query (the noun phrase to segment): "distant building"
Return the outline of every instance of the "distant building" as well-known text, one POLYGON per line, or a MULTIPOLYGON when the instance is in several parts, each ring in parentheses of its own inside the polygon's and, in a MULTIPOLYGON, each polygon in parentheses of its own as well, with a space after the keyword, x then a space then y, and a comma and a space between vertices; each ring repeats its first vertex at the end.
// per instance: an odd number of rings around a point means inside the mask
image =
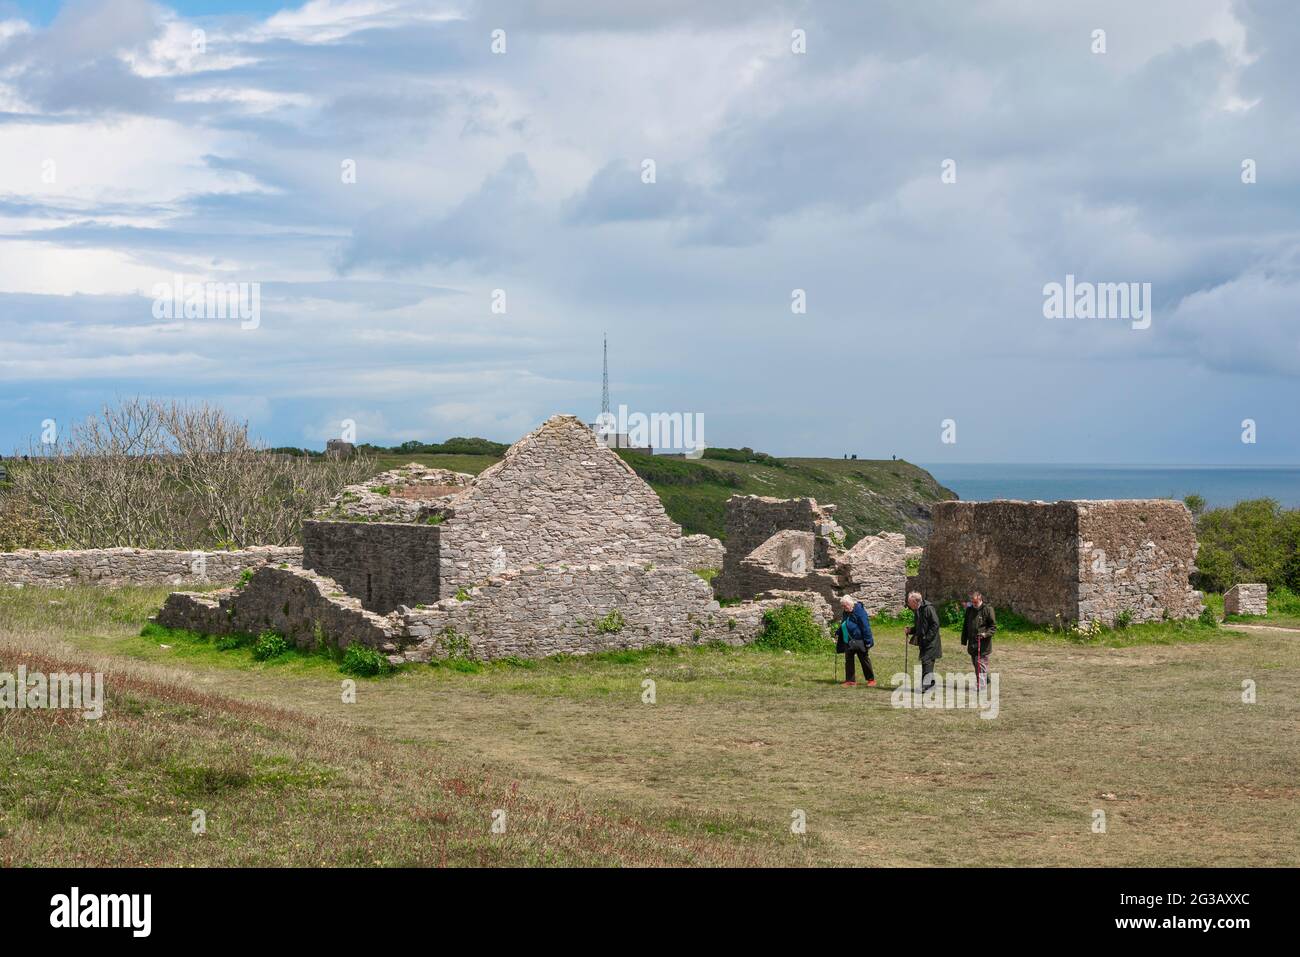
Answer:
POLYGON ((338 439, 329 439, 326 444, 325 457, 331 459, 346 459, 352 457, 356 452, 355 444, 338 439))

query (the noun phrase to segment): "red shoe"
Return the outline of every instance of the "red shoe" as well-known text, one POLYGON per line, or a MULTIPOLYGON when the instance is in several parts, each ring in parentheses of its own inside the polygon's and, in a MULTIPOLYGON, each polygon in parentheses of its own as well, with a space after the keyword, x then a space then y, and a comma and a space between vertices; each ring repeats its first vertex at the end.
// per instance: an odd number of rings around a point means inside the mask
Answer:
POLYGON ((873 679, 866 682, 867 687, 875 687, 877 682, 873 679))
POLYGON ((857 685, 856 681, 845 681, 842 686, 849 687, 853 687, 857 685))

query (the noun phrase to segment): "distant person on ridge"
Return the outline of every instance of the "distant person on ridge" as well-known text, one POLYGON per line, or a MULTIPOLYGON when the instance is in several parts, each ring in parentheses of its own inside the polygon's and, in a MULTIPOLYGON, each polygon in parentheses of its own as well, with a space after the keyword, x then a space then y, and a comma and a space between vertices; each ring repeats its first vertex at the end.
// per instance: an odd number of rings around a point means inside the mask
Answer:
POLYGON ((873 669, 869 657, 869 650, 874 644, 869 618, 863 605, 848 595, 839 599, 843 613, 838 634, 836 652, 845 654, 845 686, 856 686, 855 655, 860 660, 867 686, 872 687, 876 685, 873 669))
POLYGON ((985 602, 980 591, 972 591, 965 612, 961 640, 971 657, 977 677, 977 688, 983 688, 987 683, 989 656, 993 636, 997 626, 993 607, 985 602))
POLYGON ((910 643, 918 647, 922 670, 921 690, 926 691, 934 682, 934 662, 942 656, 939 617, 931 602, 924 600, 920 592, 912 591, 907 598, 907 604, 914 614, 914 624, 904 629, 910 643))

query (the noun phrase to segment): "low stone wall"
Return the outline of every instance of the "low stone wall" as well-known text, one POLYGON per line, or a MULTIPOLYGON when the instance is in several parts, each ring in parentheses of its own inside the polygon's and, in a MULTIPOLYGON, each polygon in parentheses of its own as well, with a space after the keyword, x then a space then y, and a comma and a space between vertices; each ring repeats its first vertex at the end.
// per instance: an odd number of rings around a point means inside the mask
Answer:
POLYGON ((403 655, 410 662, 457 654, 481 660, 512 656, 532 658, 661 645, 680 645, 715 639, 724 617, 706 582, 682 565, 650 566, 632 563, 568 567, 554 566, 508 571, 469 591, 466 601, 447 597, 431 608, 414 610, 402 615, 406 634, 420 641, 403 655))
POLYGON ((1224 615, 1264 615, 1268 614, 1267 599, 1267 585, 1259 583, 1233 585, 1224 595, 1224 615))
POLYGON ((509 571, 469 590, 465 599, 446 598, 429 607, 403 608, 383 616, 365 610, 334 581, 304 569, 263 568, 243 586, 210 593, 172 593, 155 619, 161 625, 209 634, 277 632, 308 650, 322 642, 341 648, 358 641, 387 655, 392 663, 421 662, 456 656, 483 660, 514 656, 527 658, 718 641, 737 645, 751 642, 762 632, 764 611, 793 603, 807 604, 820 622, 831 621, 831 607, 815 593, 784 591, 732 607, 720 608, 707 584, 684 565, 651 566, 625 563, 566 568, 561 566, 509 571))
POLYGON ((212 593, 172 593, 155 619, 161 625, 214 635, 271 631, 282 635, 304 649, 314 649, 321 640, 343 649, 355 641, 389 654, 398 651, 399 629, 394 619, 363 610, 359 601, 344 594, 335 581, 300 568, 281 569, 269 567, 256 572, 245 586, 212 593))
POLYGON ((682 565, 694 570, 721 570, 725 560, 726 549, 723 543, 705 534, 686 535, 681 539, 682 557, 682 565))
POLYGON ((246 571, 269 565, 300 565, 303 549, 296 547, 265 546, 235 551, 191 551, 120 548, 77 550, 24 550, 0 553, 0 584, 37 587, 63 587, 88 584, 111 587, 135 585, 233 583, 246 571))

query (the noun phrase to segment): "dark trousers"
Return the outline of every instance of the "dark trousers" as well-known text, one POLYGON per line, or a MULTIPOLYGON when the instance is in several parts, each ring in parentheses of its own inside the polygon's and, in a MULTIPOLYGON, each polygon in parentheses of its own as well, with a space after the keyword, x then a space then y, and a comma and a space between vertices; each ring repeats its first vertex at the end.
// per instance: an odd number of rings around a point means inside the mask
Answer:
POLYGON ((874 672, 869 657, 869 653, 863 643, 855 641, 845 649, 845 663, 846 681, 856 681, 855 656, 862 664, 864 679, 868 681, 874 680, 874 672))
POLYGON ((921 660, 922 672, 921 689, 924 691, 928 690, 935 680, 934 673, 934 669, 935 659, 931 658, 921 660))
POLYGON ((976 645, 969 645, 970 654, 974 670, 977 676, 977 688, 981 688, 988 684, 989 653, 986 651, 981 655, 976 645))

